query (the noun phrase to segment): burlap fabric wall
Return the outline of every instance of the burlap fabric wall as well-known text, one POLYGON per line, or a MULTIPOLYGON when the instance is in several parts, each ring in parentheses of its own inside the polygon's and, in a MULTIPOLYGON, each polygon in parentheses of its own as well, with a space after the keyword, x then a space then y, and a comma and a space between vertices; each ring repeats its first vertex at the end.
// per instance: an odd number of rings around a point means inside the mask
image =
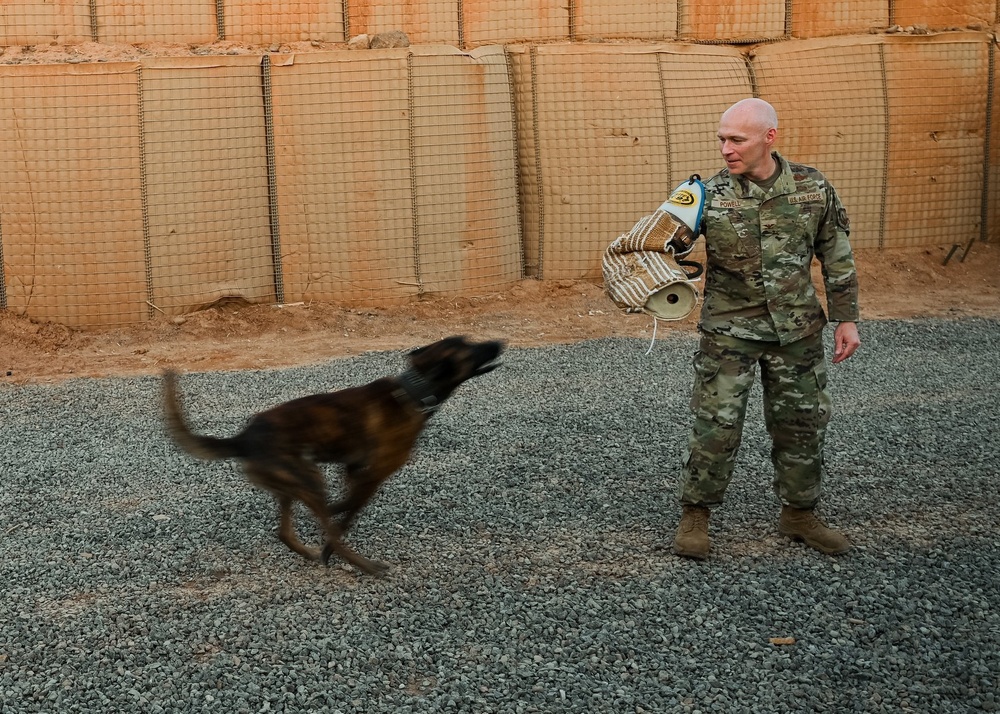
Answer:
POLYGON ((955 33, 928 38, 908 37, 885 38, 886 83, 890 132, 885 227, 882 244, 886 247, 911 247, 960 243, 980 233, 982 212, 986 142, 989 52, 988 37, 955 33))
POLYGON ((743 43, 780 39, 856 34, 897 26, 916 26, 929 30, 984 29, 997 22, 997 0, 859 0, 833 3, 826 0, 744 0, 738 3, 720 3, 715 0, 429 0, 386 2, 375 0, 313 0, 309 2, 244 0, 157 0, 7 0, 0 4, 0 46, 91 41, 109 43, 205 43, 220 39, 264 44, 308 41, 341 42, 355 35, 403 30, 414 44, 449 44, 467 48, 491 44, 577 40, 692 40, 723 43, 743 43))
POLYGON ((850 207, 853 243, 860 248, 880 245, 884 222, 883 208, 888 177, 887 167, 889 132, 883 65, 883 42, 876 36, 783 43, 761 47, 757 50, 753 63, 761 95, 774 105, 779 114, 780 150, 790 158, 819 167, 836 186, 845 205, 850 207))
POLYGON ((631 228, 639 217, 651 213, 667 197, 675 185, 692 173, 711 174, 718 162, 715 135, 719 114, 731 103, 753 92, 743 56, 736 48, 677 44, 644 46, 566 44, 510 48, 515 77, 526 272, 547 279, 600 278, 600 257, 610 240, 631 228))
POLYGON ((151 308, 169 316, 207 305, 221 298, 239 298, 254 302, 273 301, 276 295, 269 226, 267 170, 263 105, 260 100, 260 57, 211 57, 207 58, 165 58, 141 63, 142 146, 151 308))
MULTIPOLYGON (((343 0, 315 0, 305 3, 295 0, 279 0, 263 3, 244 0, 223 0, 220 22, 222 38, 233 41, 264 45, 306 41, 341 42, 345 40, 345 16, 343 0)), ((396 27, 410 26, 400 23, 396 27)), ((413 23, 412 18, 407 18, 408 23, 413 23)))
POLYGON ((793 0, 789 5, 787 17, 789 34, 797 38, 807 38, 838 35, 860 34, 873 30, 886 28, 890 25, 891 3, 880 0, 851 0, 851 2, 830 2, 826 0, 793 0))
POLYGON ((599 279, 601 251, 693 172, 709 177, 720 165, 714 136, 719 115, 732 101, 755 94, 775 103, 782 120, 779 148, 791 158, 820 167, 835 182, 853 219, 855 245, 888 248, 962 244, 1000 237, 1000 130, 996 119, 996 40, 979 28, 999 20, 998 0, 823 3, 818 0, 758 1, 726 9, 700 0, 549 3, 426 0, 388 6, 368 0, 262 4, 253 0, 136 2, 17 1, 0 4, 0 63, 14 44, 101 42, 203 45, 206 57, 50 65, 0 64, 0 169, 8 179, 0 199, 0 306, 29 316, 83 326, 117 325, 184 312, 230 296, 256 302, 314 300, 383 305, 425 292, 468 293, 500 288, 525 274, 546 278, 599 279), (280 46, 303 41, 339 43, 354 35, 395 29, 411 34, 409 49, 218 55, 209 44, 217 38, 280 46), (453 47, 516 42, 468 52, 453 47))
POLYGON ((991 57, 990 64, 993 69, 988 95, 992 101, 989 119, 990 132, 988 133, 990 150, 987 156, 986 178, 988 182, 986 188, 987 197, 985 201, 982 220, 985 227, 985 237, 992 242, 1000 241, 1000 115, 998 115, 998 98, 1000 94, 1000 54, 996 40, 990 46, 991 57))
POLYGON ((278 209, 281 216, 281 258, 286 300, 317 299, 337 300, 358 293, 389 300, 417 293, 415 236, 412 209, 409 138, 408 52, 401 50, 380 52, 377 56, 349 53, 310 55, 276 60, 272 73, 278 209))
POLYGON ((413 44, 460 44, 460 19, 457 3, 453 0, 424 0, 420 2, 386 2, 382 0, 344 0, 344 33, 348 38, 362 34, 372 35, 395 30, 404 30, 413 44))
POLYGON ((930 37, 876 36, 780 43, 759 48, 753 61, 761 96, 775 105, 782 123, 781 148, 792 157, 823 169, 837 186, 852 216, 854 245, 869 247, 906 247, 947 244, 959 236, 979 235, 982 215, 989 76, 990 37, 981 33, 949 33, 930 37))
POLYGON ((922 26, 932 30, 950 30, 974 27, 982 29, 998 20, 998 5, 996 0, 893 0, 889 5, 891 9, 891 22, 900 26, 922 26))
POLYGON ((854 243, 860 247, 908 247, 949 244, 980 235, 984 213, 990 37, 984 33, 961 32, 927 36, 869 36, 793 41, 762 45, 751 53, 748 67, 734 48, 671 45, 664 48, 564 45, 512 49, 518 113, 526 264, 529 273, 545 278, 593 278, 605 238, 626 232, 637 216, 648 215, 686 174, 712 175, 720 165, 714 137, 719 115, 734 99, 750 95, 753 80, 760 96, 777 106, 782 127, 778 146, 789 158, 821 168, 836 185, 851 213, 854 243))
POLYGON ((678 33, 680 38, 713 41, 725 38, 730 42, 747 42, 781 38, 786 33, 785 16, 786 9, 784 0, 742 0, 738 3, 721 3, 716 0, 688 0, 681 5, 678 33))
POLYGON ((646 40, 663 40, 676 38, 679 8, 683 3, 645 0, 586 0, 582 2, 578 1, 571 5, 569 39, 592 41, 623 38, 646 40))
POLYGON ((138 76, 135 64, 107 64, 0 66, 0 175, 5 176, 0 198, 0 222, 6 307, 20 314, 75 325, 109 325, 133 323, 147 319, 147 276, 143 237, 142 158, 139 145, 138 76))
POLYGON ((460 293, 496 290, 522 277, 514 127, 507 62, 501 47, 465 53, 446 46, 366 53, 343 51, 296 56, 261 57, 159 58, 141 62, 0 67, 0 169, 10 184, 0 195, 0 254, 3 258, 2 306, 32 317, 83 326, 121 325, 197 309, 225 297, 257 302, 327 300, 359 304, 386 304, 425 292, 460 293))
POLYGON ((92 39, 91 10, 88 0, 54 0, 50 2, 41 2, 37 0, 4 0, 0 5, 0 46, 29 45, 54 42, 64 44, 84 42, 92 39))
POLYGON ((281 222, 281 262, 286 300, 330 300, 383 305, 427 291, 454 292, 495 288, 521 278, 514 130, 506 62, 500 47, 466 54, 445 46, 367 53, 343 52, 296 56, 277 61, 272 72, 278 205, 281 222))
POLYGON ((93 0, 93 23, 94 39, 107 43, 142 43, 147 42, 184 43, 204 43, 214 41, 218 36, 217 11, 215 3, 204 0, 93 0))

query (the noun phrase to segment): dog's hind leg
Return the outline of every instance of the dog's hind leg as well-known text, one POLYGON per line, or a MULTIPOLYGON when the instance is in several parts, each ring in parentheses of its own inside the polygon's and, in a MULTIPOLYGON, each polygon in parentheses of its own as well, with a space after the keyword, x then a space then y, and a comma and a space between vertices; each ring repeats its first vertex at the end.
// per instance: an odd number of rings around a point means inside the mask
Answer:
POLYGON ((321 556, 320 550, 305 546, 299 539, 295 531, 293 508, 294 500, 286 495, 276 495, 280 513, 280 522, 278 536, 281 541, 293 551, 310 560, 319 560, 321 556))
MULTIPOLYGON (((323 548, 321 559, 324 563, 328 563, 330 557, 335 553, 346 561, 367 574, 378 576, 382 575, 389 569, 388 565, 379 561, 369 559, 362 556, 345 544, 338 535, 332 535, 323 548)), ((338 528, 334 523, 332 527, 335 532, 340 532, 338 528)))
POLYGON ((357 553, 342 541, 342 528, 330 515, 326 501, 327 495, 322 471, 315 464, 303 461, 295 464, 293 471, 298 477, 295 483, 298 487, 294 493, 294 497, 301 501, 313 514, 326 538, 326 543, 320 553, 302 545, 295 536, 293 527, 285 525, 284 509, 282 519, 282 540, 292 549, 309 557, 317 558, 327 565, 330 557, 334 553, 363 572, 374 575, 381 575, 389 568, 386 564, 368 559, 357 553))
POLYGON ((389 567, 384 563, 363 557, 344 543, 342 539, 342 530, 340 526, 329 514, 326 504, 321 502, 314 505, 312 509, 317 519, 328 535, 320 557, 324 564, 328 564, 331 555, 336 554, 363 572, 373 575, 382 575, 389 567))
POLYGON ((251 483, 273 494, 277 501, 280 519, 278 533, 278 538, 291 550, 310 560, 320 560, 321 550, 303 545, 296 532, 293 507, 296 501, 301 501, 314 510, 311 502, 324 501, 325 491, 322 473, 313 465, 299 458, 280 458, 256 459, 245 464, 245 473, 251 483))
POLYGON ((279 539, 292 550, 310 560, 320 560, 327 566, 330 556, 334 553, 364 572, 373 575, 380 575, 389 568, 385 564, 365 558, 344 544, 341 538, 340 528, 327 514, 323 497, 305 499, 304 503, 315 515, 326 535, 326 543, 322 551, 304 545, 297 536, 295 531, 293 509, 294 500, 288 496, 277 496, 279 502, 280 516, 279 539))
POLYGON ((326 543, 322 551, 304 545, 297 536, 295 531, 293 509, 294 499, 285 495, 279 495, 277 499, 279 504, 280 516, 279 539, 292 550, 310 560, 320 560, 327 566, 330 556, 334 553, 364 572, 373 575, 381 575, 389 568, 386 564, 365 558, 343 543, 339 526, 327 514, 325 502, 322 495, 304 498, 303 502, 313 512, 326 536, 326 543))

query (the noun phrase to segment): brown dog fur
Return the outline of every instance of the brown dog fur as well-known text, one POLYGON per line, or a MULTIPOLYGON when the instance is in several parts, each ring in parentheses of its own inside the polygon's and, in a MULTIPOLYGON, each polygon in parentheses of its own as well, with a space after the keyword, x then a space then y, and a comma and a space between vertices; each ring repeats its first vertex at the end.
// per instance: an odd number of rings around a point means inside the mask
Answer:
POLYGON ((410 368, 397 377, 385 377, 363 386, 307 396, 277 405, 252 417, 242 432, 229 438, 196 435, 187 426, 181 408, 175 372, 169 370, 164 373, 164 405, 169 433, 181 448, 200 459, 240 459, 248 480, 276 496, 280 513, 279 538, 292 550, 307 558, 327 562, 333 552, 368 574, 382 574, 388 566, 361 556, 343 542, 343 536, 384 481, 408 461, 417 438, 432 414, 464 381, 492 370, 505 345, 497 341, 474 343, 463 337, 449 337, 408 353, 410 368), (296 535, 292 507, 295 500, 304 504, 316 518, 326 539, 322 551, 305 546, 296 535), (328 506, 327 488, 319 463, 344 464, 344 498, 328 506))

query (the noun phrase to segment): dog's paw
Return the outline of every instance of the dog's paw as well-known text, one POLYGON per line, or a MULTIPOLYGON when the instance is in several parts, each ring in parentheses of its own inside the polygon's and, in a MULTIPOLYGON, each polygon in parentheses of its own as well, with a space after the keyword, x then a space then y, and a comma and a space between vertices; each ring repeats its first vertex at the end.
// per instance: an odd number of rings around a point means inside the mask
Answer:
POLYGON ((342 543, 336 545, 328 542, 324 545, 319 559, 325 565, 329 566, 330 558, 335 554, 364 573, 375 576, 382 576, 390 569, 388 564, 366 558, 357 553, 342 543))

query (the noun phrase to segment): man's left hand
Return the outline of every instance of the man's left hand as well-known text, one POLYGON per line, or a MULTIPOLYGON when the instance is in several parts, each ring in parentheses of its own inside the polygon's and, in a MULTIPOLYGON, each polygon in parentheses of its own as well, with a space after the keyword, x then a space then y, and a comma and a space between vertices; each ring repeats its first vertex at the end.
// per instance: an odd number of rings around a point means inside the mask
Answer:
POLYGON ((856 323, 854 322, 842 322, 837 325, 834 335, 834 354, 832 360, 834 364, 841 362, 852 356, 860 345, 860 340, 856 323))

